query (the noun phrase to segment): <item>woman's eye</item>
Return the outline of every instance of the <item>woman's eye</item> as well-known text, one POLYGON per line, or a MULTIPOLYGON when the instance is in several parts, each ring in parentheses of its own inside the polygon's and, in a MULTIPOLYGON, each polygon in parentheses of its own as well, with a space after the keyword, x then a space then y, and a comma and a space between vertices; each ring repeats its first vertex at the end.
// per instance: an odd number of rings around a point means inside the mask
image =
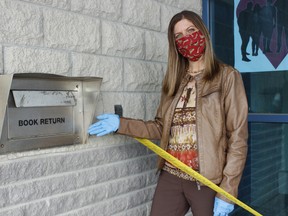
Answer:
POLYGON ((175 39, 178 39, 182 37, 182 34, 177 34, 176 36, 175 34, 175 39))
POLYGON ((193 28, 189 28, 188 31, 188 33, 192 33, 196 30, 193 28))

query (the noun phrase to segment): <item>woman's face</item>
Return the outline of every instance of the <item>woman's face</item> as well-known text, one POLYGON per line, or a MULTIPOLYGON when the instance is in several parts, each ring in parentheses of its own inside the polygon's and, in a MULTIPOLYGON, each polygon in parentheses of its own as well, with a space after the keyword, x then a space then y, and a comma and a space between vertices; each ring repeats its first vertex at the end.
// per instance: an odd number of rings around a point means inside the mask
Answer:
POLYGON ((203 55, 205 51, 206 44, 205 43, 205 38, 204 36, 198 28, 196 28, 194 24, 190 21, 186 19, 181 20, 175 24, 174 29, 175 44, 179 54, 180 54, 185 58, 192 62, 197 62, 203 55))
POLYGON ((174 29, 174 35, 175 39, 178 39, 182 37, 193 33, 194 32, 199 31, 192 22, 184 18, 175 24, 174 29))

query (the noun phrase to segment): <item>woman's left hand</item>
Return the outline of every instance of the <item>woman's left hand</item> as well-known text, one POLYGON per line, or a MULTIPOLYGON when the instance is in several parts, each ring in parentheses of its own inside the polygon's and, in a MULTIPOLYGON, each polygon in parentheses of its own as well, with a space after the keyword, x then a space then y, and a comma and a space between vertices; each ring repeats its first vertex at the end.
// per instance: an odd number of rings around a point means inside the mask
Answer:
POLYGON ((214 206, 214 210, 213 208, 214 214, 213 216, 228 216, 229 213, 233 211, 234 207, 234 204, 231 204, 224 201, 216 197, 215 196, 214 206))
POLYGON ((98 122, 94 124, 89 127, 88 132, 91 135, 102 136, 118 130, 120 124, 120 120, 119 115, 113 114, 103 114, 98 116, 97 115, 98 122))

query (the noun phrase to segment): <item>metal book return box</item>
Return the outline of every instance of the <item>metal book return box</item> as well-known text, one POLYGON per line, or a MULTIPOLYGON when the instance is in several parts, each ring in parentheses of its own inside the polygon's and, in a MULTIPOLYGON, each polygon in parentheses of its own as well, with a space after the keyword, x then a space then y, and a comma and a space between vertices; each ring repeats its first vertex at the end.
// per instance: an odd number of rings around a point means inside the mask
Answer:
POLYGON ((102 79, 95 77, 68 77, 51 74, 40 74, 29 73, 23 74, 0 75, 0 84, 1 88, 0 93, 0 131, 1 135, 0 146, 0 154, 59 146, 86 143, 87 139, 87 129, 91 123, 94 115, 95 108, 97 105, 97 99, 100 93, 100 88, 102 79))

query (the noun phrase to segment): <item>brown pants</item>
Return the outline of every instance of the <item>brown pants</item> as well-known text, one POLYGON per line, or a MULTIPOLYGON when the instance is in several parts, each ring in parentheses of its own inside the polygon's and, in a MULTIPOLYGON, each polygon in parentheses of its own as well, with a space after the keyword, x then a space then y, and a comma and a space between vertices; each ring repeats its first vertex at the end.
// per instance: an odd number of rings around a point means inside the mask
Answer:
POLYGON ((214 199, 216 194, 213 190, 206 186, 201 186, 201 190, 198 190, 196 182, 185 180, 171 174, 165 171, 161 171, 156 189, 153 200, 150 216, 184 216, 188 211, 190 207, 194 216, 213 216, 214 199))

